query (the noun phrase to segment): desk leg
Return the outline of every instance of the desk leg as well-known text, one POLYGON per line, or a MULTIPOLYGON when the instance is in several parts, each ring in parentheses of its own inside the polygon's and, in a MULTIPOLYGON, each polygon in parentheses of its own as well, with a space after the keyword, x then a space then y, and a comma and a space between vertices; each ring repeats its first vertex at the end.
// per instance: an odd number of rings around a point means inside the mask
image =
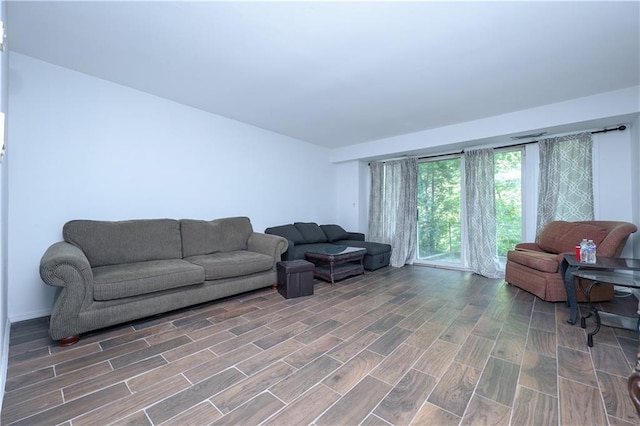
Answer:
MULTIPOLYGON (((590 333, 588 333, 587 342, 589 347, 593 347, 593 336, 598 333, 601 327, 601 321, 598 312, 597 308, 591 303, 590 295, 591 289, 596 285, 600 283, 596 281, 591 283, 588 287, 586 292, 586 296, 588 303, 589 309, 589 313, 587 317, 589 317, 593 314, 595 316, 596 324, 596 328, 590 333)), ((582 328, 585 328, 585 322, 583 318, 581 318, 581 322, 582 328)))
POLYGON ((640 344, 638 348, 637 358, 637 362, 633 372, 628 379, 628 389, 629 395, 639 415, 640 415, 640 344))
POLYGON ((564 282, 567 295, 567 303, 570 309, 570 316, 567 322, 572 325, 577 322, 578 312, 578 307, 576 291, 574 280, 572 273, 579 268, 569 266, 565 259, 561 264, 561 268, 564 278, 564 282))

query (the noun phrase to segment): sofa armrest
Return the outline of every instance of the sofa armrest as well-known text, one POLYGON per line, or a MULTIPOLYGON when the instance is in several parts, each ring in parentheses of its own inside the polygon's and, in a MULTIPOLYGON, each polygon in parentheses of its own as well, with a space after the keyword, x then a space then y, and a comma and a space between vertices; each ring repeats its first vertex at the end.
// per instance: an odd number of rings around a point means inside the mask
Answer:
POLYGON ((77 334, 79 313, 93 302, 93 274, 88 259, 81 249, 66 242, 62 241, 53 244, 45 252, 41 259, 40 266, 40 276, 45 283, 52 286, 61 288, 54 305, 50 321, 51 339, 58 340, 77 334))
POLYGON ((363 233, 353 232, 348 232, 349 236, 348 240, 361 241, 365 241, 365 236, 363 233))
POLYGON ((72 287, 75 283, 79 282, 91 284, 93 280, 93 276, 89 262, 82 250, 75 246, 66 242, 62 241, 53 244, 47 249, 41 259, 40 266, 40 273, 41 277, 46 284, 59 287, 72 287))
POLYGON ((288 240, 282 237, 276 235, 253 232, 248 239, 248 250, 251 251, 264 254, 273 257, 276 262, 281 260, 281 256, 288 249, 288 240))

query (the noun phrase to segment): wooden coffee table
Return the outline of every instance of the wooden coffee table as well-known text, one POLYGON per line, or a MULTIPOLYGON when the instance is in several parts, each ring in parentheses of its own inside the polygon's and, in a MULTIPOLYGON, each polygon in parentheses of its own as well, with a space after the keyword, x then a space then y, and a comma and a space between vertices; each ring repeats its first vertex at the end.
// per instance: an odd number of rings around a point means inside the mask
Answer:
POLYGON ((330 248, 318 249, 313 249, 305 253, 305 258, 315 264, 314 273, 314 277, 330 281, 333 286, 336 281, 347 277, 364 273, 363 258, 367 251, 365 248, 361 248, 344 246, 335 246, 330 248))

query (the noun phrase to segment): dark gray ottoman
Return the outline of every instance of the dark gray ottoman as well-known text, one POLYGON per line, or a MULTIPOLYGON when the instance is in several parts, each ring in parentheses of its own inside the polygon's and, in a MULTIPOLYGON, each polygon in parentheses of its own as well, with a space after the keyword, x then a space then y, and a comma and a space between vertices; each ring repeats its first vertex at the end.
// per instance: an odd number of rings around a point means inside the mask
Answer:
POLYGON ((295 260, 291 261, 284 261, 277 263, 278 292, 286 298, 292 298, 313 295, 313 286, 314 264, 305 260, 295 260))

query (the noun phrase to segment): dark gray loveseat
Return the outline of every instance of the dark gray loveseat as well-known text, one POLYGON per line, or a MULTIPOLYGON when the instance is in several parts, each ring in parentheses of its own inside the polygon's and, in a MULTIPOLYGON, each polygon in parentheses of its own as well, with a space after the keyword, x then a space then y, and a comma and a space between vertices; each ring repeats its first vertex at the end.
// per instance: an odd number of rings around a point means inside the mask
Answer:
POLYGON ((372 271, 389 265, 392 247, 388 244, 365 241, 365 235, 361 233, 347 232, 341 226, 333 224, 321 225, 311 222, 294 222, 296 223, 267 228, 264 233, 282 236, 288 240, 288 249, 283 255, 283 260, 305 259, 304 253, 312 249, 335 245, 339 245, 366 248, 367 252, 363 260, 364 268, 372 271))
POLYGON ((59 289, 50 319, 50 337, 64 345, 75 344, 81 333, 273 285, 277 282, 276 264, 287 247, 286 238, 254 232, 249 219, 244 216, 210 221, 161 219, 121 221, 117 222, 78 220, 67 222, 63 228, 64 241, 56 242, 45 251, 40 264, 40 274, 44 282, 59 289))

